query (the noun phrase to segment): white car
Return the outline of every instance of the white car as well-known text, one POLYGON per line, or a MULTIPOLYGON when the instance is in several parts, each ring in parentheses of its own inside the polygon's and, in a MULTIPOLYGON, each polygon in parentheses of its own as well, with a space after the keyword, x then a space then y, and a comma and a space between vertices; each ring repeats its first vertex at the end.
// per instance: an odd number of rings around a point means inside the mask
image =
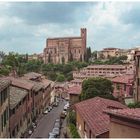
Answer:
POLYGON ((63 112, 65 115, 66 117, 67 113, 64 109, 63 112))
POLYGON ((64 110, 67 110, 69 108, 66 106, 64 106, 64 110))
POLYGON ((48 114, 49 110, 48 112, 48 109, 43 112, 44 114, 48 114))
POLYGON ((56 134, 55 134, 51 132, 50 134, 49 132, 49 138, 56 138, 56 134))
POLYGON ((30 135, 33 133, 32 130, 29 130, 28 133, 30 135))
POLYGON ((59 128, 53 128, 52 133, 57 134, 55 135, 59 136, 60 132, 59 128))

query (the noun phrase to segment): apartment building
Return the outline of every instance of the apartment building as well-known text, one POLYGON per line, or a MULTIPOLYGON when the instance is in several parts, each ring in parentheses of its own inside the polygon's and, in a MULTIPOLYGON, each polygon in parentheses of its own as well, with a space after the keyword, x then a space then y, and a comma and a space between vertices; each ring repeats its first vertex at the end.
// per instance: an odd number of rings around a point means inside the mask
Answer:
POLYGON ((69 88, 67 92, 69 96, 69 98, 70 100, 69 99, 70 105, 72 105, 80 101, 80 95, 82 90, 81 86, 77 85, 74 85, 70 87, 69 88))
MULTIPOLYGON (((27 123, 28 121, 27 125, 29 126, 31 125, 34 114, 33 110, 34 110, 33 102, 34 104, 33 99, 33 93, 34 95, 33 90, 34 83, 33 85, 32 83, 25 80, 21 78, 17 78, 9 77, 7 78, 11 80, 11 85, 12 87, 16 87, 21 89, 22 92, 22 90, 26 90, 27 93, 28 91, 27 97, 28 95, 28 99, 26 101, 26 111, 27 115, 26 113, 27 123)), ((18 90, 19 92, 20 95, 20 90, 18 90)))
POLYGON ((111 57, 116 57, 120 56, 120 53, 119 53, 121 49, 117 48, 104 48, 104 49, 99 52, 98 51, 97 58, 106 59, 110 58, 111 57))
POLYGON ((134 75, 121 75, 123 76, 118 76, 116 77, 111 80, 113 83, 114 88, 113 92, 113 96, 121 100, 122 100, 128 97, 133 97, 133 93, 134 79, 134 75))
POLYGON ((28 94, 27 90, 19 88, 20 87, 15 87, 11 86, 10 89, 10 137, 13 138, 20 138, 23 133, 24 133, 27 128, 27 110, 26 105, 28 98, 28 94))
POLYGON ((10 82, 11 81, 7 80, 0 78, 0 138, 9 138, 9 90, 10 82))
POLYGON ((50 105, 51 101, 51 92, 52 90, 51 85, 51 81, 49 80, 43 79, 42 82, 44 86, 43 89, 43 101, 42 106, 43 104, 43 110, 44 110, 50 105))
POLYGON ((136 51, 135 54, 135 83, 134 96, 136 102, 140 101, 140 51, 136 51))
POLYGON ((88 67, 82 69, 79 71, 73 71, 73 78, 76 79, 86 79, 91 77, 95 77, 99 76, 108 78, 112 78, 119 75, 123 75, 127 73, 127 67, 123 65, 91 65, 87 66, 88 67))

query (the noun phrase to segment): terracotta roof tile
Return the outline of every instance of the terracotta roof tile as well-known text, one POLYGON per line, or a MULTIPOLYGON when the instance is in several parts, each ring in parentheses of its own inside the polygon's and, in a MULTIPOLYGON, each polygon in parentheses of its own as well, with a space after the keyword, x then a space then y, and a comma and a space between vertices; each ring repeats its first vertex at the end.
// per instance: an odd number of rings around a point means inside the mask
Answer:
POLYGON ((7 77, 5 78, 8 79, 12 81, 11 85, 19 87, 24 89, 31 90, 33 88, 33 84, 29 82, 26 80, 24 80, 21 78, 7 77))
POLYGON ((140 123, 140 108, 136 108, 134 109, 116 109, 112 110, 114 109, 106 111, 105 110, 106 113, 111 114, 115 116, 116 116, 129 119, 132 120, 139 121, 140 123))
POLYGON ((11 86, 10 89, 10 109, 11 109, 15 108, 18 103, 28 94, 27 90, 26 90, 16 87, 11 86))
POLYGON ((111 100, 98 97, 96 97, 91 99, 90 99, 80 102, 76 104, 75 105, 76 111, 79 112, 81 116, 84 120, 91 130, 95 135, 96 136, 106 132, 109 131, 109 121, 110 123, 109 116, 107 114, 103 113, 104 110, 108 108, 127 108, 127 107, 120 103, 116 101, 111 100))
POLYGON ((112 79, 111 81, 113 82, 122 83, 127 83, 125 84, 130 83, 132 83, 134 80, 134 75, 121 75, 123 76, 118 76, 112 79))
POLYGON ((23 75, 29 79, 35 79, 42 76, 41 75, 41 74, 33 72, 29 72, 29 73, 23 75))
POLYGON ((0 91, 1 91, 10 85, 11 81, 7 79, 1 78, 0 79, 0 91))
POLYGON ((81 86, 75 86, 77 85, 69 87, 68 91, 66 92, 69 94, 77 94, 77 95, 81 94, 81 89, 82 91, 81 86))

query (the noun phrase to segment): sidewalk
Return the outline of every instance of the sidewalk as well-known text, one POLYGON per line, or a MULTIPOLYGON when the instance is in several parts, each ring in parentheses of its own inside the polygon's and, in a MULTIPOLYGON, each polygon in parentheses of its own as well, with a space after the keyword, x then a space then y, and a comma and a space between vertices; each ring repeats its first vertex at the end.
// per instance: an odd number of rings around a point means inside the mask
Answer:
POLYGON ((63 121, 60 134, 60 138, 65 138, 67 137, 63 135, 66 134, 67 125, 67 121, 66 117, 63 121))

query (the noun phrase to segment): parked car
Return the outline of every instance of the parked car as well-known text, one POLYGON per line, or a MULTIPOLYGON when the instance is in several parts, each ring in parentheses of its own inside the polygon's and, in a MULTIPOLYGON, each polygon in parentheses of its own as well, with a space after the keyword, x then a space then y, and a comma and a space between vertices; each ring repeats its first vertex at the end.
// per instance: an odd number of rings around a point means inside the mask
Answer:
POLYGON ((64 105, 67 106, 69 109, 70 104, 69 106, 69 102, 68 102, 64 105))
POLYGON ((61 120, 60 119, 56 119, 55 123, 56 122, 60 122, 61 120))
POLYGON ((29 130, 28 133, 30 135, 34 132, 31 130, 29 130))
POLYGON ((47 113, 49 112, 47 108, 43 113, 44 114, 49 114, 47 113))
POLYGON ((50 106, 48 107, 49 113, 52 109, 52 106, 50 106))
POLYGON ((64 107, 65 112, 68 108, 67 106, 64 106, 64 107))
POLYGON ((63 112, 60 114, 60 118, 63 119, 65 118, 65 114, 63 112))
POLYGON ((59 136, 60 132, 60 129, 58 128, 53 128, 52 133, 56 134, 56 136, 59 136))
POLYGON ((65 115, 66 117, 67 113, 64 109, 63 112, 65 115))
POLYGON ((49 132, 49 138, 56 138, 58 136, 56 134, 51 132, 50 134, 49 132))
POLYGON ((53 106, 56 107, 58 106, 58 103, 56 102, 54 102, 53 106))
POLYGON ((54 127, 56 128, 60 128, 60 122, 55 122, 54 127))
POLYGON ((62 123, 60 118, 56 119, 55 123, 56 122, 60 123, 61 126, 62 123))

